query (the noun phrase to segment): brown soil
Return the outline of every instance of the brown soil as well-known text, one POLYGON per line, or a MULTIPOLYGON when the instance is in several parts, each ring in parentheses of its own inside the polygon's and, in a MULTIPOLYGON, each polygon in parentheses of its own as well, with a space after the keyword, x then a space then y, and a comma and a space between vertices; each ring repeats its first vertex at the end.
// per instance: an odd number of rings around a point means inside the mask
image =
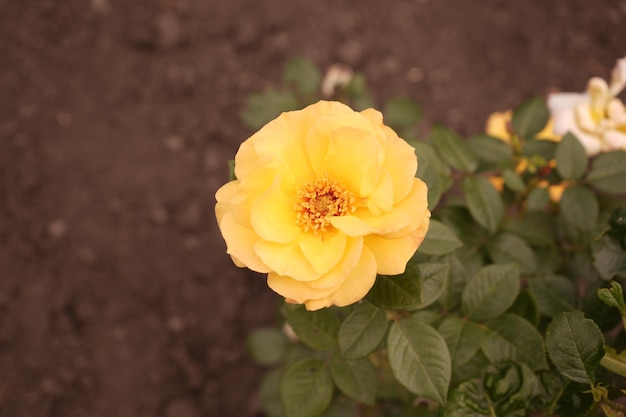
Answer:
POLYGON ((0 415, 14 417, 66 416, 135 417, 260 416, 255 390, 262 371, 249 360, 243 343, 253 327, 273 322, 279 298, 266 288, 263 277, 231 265, 213 215, 214 191, 228 179, 226 162, 249 134, 237 117, 247 95, 279 80, 283 62, 295 55, 307 56, 323 68, 337 62, 349 64, 366 75, 378 101, 404 94, 421 102, 428 123, 442 122, 465 134, 480 132, 488 113, 507 108, 553 87, 571 91, 583 90, 590 75, 607 77, 616 59, 626 53, 626 2, 613 0, 510 1, 418 0, 301 1, 279 0, 64 0, 0 0, 0 337, 0 415))

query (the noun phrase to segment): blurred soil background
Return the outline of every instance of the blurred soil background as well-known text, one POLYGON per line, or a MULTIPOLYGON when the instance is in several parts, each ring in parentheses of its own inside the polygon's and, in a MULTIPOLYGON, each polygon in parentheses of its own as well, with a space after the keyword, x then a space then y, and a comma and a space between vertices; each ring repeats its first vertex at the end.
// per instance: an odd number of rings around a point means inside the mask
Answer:
POLYGON ((616 59, 626 54, 626 0, 530 0, 522 1, 406 0, 310 1, 272 0, 0 0, 0 417, 141 417, 262 416, 255 392, 262 370, 251 362, 245 350, 245 336, 253 328, 275 322, 278 298, 265 286, 264 277, 235 267, 227 255, 214 218, 214 191, 228 179, 227 159, 232 159, 240 142, 251 135, 238 118, 247 96, 279 81, 284 63, 293 56, 307 56, 323 69, 340 62, 364 73, 378 103, 401 94, 415 99, 423 107, 426 124, 443 123, 466 135, 481 132, 489 112, 506 109, 553 88, 582 92, 590 75, 608 78, 616 59))

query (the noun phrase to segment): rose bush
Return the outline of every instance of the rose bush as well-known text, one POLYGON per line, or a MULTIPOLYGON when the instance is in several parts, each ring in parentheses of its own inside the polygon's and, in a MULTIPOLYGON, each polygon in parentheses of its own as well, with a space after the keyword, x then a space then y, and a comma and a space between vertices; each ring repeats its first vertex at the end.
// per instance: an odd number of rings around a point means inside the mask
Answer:
POLYGON ((407 263, 423 240, 428 229, 430 214, 427 205, 427 186, 415 176, 417 164, 416 152, 391 129, 383 124, 382 113, 372 109, 356 112, 339 102, 321 101, 302 110, 283 113, 258 131, 241 145, 235 157, 235 179, 219 189, 216 194, 216 216, 229 253, 237 266, 268 274, 268 285, 289 302, 303 304, 311 311, 332 305, 343 306, 351 304, 363 298, 374 284, 377 274, 393 275, 403 273, 407 263))

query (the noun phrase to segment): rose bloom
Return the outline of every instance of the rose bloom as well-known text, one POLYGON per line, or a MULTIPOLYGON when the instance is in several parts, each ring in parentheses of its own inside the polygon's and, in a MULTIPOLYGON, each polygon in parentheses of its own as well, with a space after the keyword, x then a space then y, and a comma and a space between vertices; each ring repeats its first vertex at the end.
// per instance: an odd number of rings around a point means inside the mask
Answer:
POLYGON ((548 105, 554 119, 554 133, 562 135, 569 131, 577 137, 585 149, 588 155, 593 156, 599 153, 613 150, 626 149, 626 109, 623 102, 617 97, 626 85, 626 57, 618 60, 613 72, 610 86, 603 79, 596 77, 590 79, 588 85, 586 93, 553 93, 548 98, 548 105))
POLYGON ((333 305, 345 306, 362 299, 374 284, 377 273, 390 275, 403 273, 407 263, 423 240, 428 229, 430 216, 427 206, 427 188, 424 182, 416 178, 417 160, 414 150, 391 129, 384 125, 381 113, 371 108, 359 113, 338 102, 321 101, 302 110, 283 113, 241 144, 235 158, 235 174, 237 179, 226 184, 216 192, 216 217, 230 255, 237 266, 268 274, 268 285, 289 302, 304 304, 309 311, 333 305))

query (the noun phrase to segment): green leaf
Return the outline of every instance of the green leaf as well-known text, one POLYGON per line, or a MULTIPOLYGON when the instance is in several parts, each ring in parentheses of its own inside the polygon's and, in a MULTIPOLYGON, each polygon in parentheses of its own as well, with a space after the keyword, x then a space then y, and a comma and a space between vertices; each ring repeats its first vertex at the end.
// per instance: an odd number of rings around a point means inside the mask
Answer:
POLYGON ((599 212, 599 206, 598 201, 594 193, 587 188, 582 186, 568 187, 563 193, 560 204, 560 210, 564 217, 570 224, 575 226, 579 229, 589 232, 594 230, 597 223, 599 212))
POLYGON ((280 91, 273 88, 267 88, 264 92, 251 95, 246 101, 245 107, 241 112, 240 116, 245 125, 253 130, 258 130, 268 122, 274 119, 282 112, 294 110, 299 107, 297 101, 291 92, 287 91, 280 91))
POLYGON ((297 92, 301 95, 307 98, 313 99, 318 93, 321 85, 322 75, 317 66, 309 59, 302 57, 296 57, 289 60, 284 67, 283 76, 283 80, 286 84, 290 84, 294 85, 297 92))
POLYGON ((322 350, 330 349, 335 347, 337 343, 337 337, 340 326, 339 318, 329 309, 323 309, 315 311, 307 311, 302 305, 297 306, 286 306, 284 310, 286 319, 302 342, 313 349, 322 350))
POLYGON ((287 346, 287 340, 283 333, 279 330, 274 328, 257 328, 252 331, 247 340, 247 347, 254 361, 258 364, 268 366, 277 364, 282 361, 285 357, 287 346))
POLYGON ((470 280, 464 290, 461 301, 461 305, 463 313, 470 318, 479 321, 484 321, 501 314, 509 308, 515 300, 519 291, 520 282, 519 277, 519 267, 514 264, 507 264, 503 265, 490 265, 483 268, 475 275, 470 280))
POLYGON ((467 282, 482 266, 482 258, 479 253, 472 251, 464 250, 463 248, 438 259, 438 261, 446 264, 450 266, 450 272, 448 278, 448 284, 438 300, 446 310, 450 311, 456 308, 461 303, 461 296, 467 282))
POLYGON ((522 363, 504 362, 490 367, 484 377, 482 383, 477 380, 465 381, 451 392, 449 401, 444 408, 444 417, 521 417, 529 415, 535 406, 538 398, 542 393, 540 381, 532 370, 522 363))
POLYGON ((421 179, 428 185, 428 207, 432 210, 437 204, 444 190, 444 182, 442 178, 451 176, 451 172, 448 166, 440 159, 432 145, 423 142, 411 141, 410 143, 415 149, 418 160, 418 165, 416 177, 421 179))
POLYGON ((519 292, 519 293, 514 303, 507 311, 508 314, 514 314, 519 316, 525 319, 533 325, 536 326, 539 324, 540 319, 540 315, 537 304, 534 298, 528 290, 523 290, 519 292))
POLYGON ((281 387, 281 394, 285 409, 285 415, 291 417, 315 417, 324 411, 331 403, 334 388, 332 378, 328 368, 322 360, 311 358, 307 358, 296 363, 287 370, 282 380, 281 387))
POLYGON ((355 307, 342 323, 340 328, 338 337, 339 347, 342 355, 349 359, 356 359, 367 355, 373 351, 379 344, 386 332, 387 328, 387 320, 385 312, 369 303, 365 302, 355 307))
POLYGON ((357 401, 367 404, 372 405, 375 400, 379 381, 376 370, 368 358, 364 358, 353 360, 346 360, 337 355, 332 358, 330 365, 330 371, 334 381, 338 388, 347 396, 357 401))
POLYGON ((520 176, 514 171, 510 169, 505 169, 502 174, 504 182, 507 187, 513 191, 518 192, 522 192, 526 190, 526 186, 520 176))
POLYGON ((513 150, 511 145, 497 138, 483 134, 473 136, 468 139, 468 143, 474 153, 479 159, 489 163, 500 165, 510 162, 513 157, 513 150))
POLYGON ((392 325, 389 334, 387 343, 389 362, 393 374, 398 381, 412 393, 431 399, 441 404, 445 403, 451 376, 451 369, 450 356, 445 342, 438 332, 428 325, 416 320, 408 318, 399 320, 392 325))
POLYGON ((475 220, 492 234, 496 232, 503 218, 504 212, 504 205, 501 196, 489 181, 489 180, 483 177, 466 177, 463 181, 462 185, 465 195, 470 213, 475 220))
POLYGON ((372 288, 368 293, 366 297, 372 304, 384 309, 407 309, 421 306, 423 302, 423 296, 422 291, 423 281, 419 270, 416 265, 411 266, 409 265, 403 274, 391 276, 383 275, 378 275, 372 288))
POLYGON ((431 137, 432 142, 442 159, 453 168, 464 173, 471 173, 475 171, 478 166, 478 161, 471 148, 466 141, 450 130, 441 126, 434 126, 431 137))
POLYGON ((550 214, 542 211, 528 211, 522 218, 508 223, 505 227, 506 230, 520 237, 526 241, 531 245, 542 246, 550 246, 554 244, 554 230, 555 230, 553 218, 550 214))
POLYGON ((593 257, 593 264, 602 279, 609 280, 615 277, 622 277, 626 278, 626 251, 612 239, 608 236, 604 236, 601 241, 600 240, 594 248, 593 257))
POLYGON ((492 363, 508 360, 519 361, 524 363, 534 370, 540 370, 548 368, 542 336, 536 328, 529 322, 520 316, 512 314, 504 314, 485 323, 487 329, 481 346, 482 350, 492 363))
POLYGON ((424 240, 418 250, 421 253, 429 255, 443 255, 463 246, 463 244, 453 231, 449 227, 437 220, 431 219, 428 231, 424 240))
POLYGON ((527 206, 529 210, 541 210, 545 208, 549 205, 550 201, 549 193, 547 188, 535 188, 530 191, 527 200, 527 206))
POLYGON ((534 297, 541 313, 546 316, 551 317, 563 311, 571 311, 574 307, 574 302, 576 293, 576 289, 573 283, 566 276, 551 274, 528 280, 529 290, 534 297))
POLYGON ((353 76, 349 84, 346 88, 346 90, 352 102, 352 106, 356 111, 361 111, 374 106, 375 105, 374 100, 368 88, 365 76, 361 73, 357 72, 353 76))
POLYGON ((580 311, 562 312, 555 316, 546 331, 546 345, 550 358, 560 373, 569 380, 585 384, 593 384, 595 380, 595 372, 604 354, 604 338, 598 326, 591 319, 586 319, 580 311))
POLYGON ((535 97, 524 103, 514 110, 511 122, 513 129, 520 137, 529 139, 532 138, 544 128, 549 120, 550 114, 544 99, 539 97, 535 97))
POLYGON ((281 396, 280 387, 284 372, 281 368, 277 370, 269 371, 262 378, 259 389, 259 395, 262 409, 268 417, 284 417, 285 414, 281 396))
POLYGON ((601 154, 593 159, 588 179, 593 186, 603 192, 614 194, 622 194, 626 193, 626 151, 615 151, 601 154))
POLYGON ((556 168, 563 179, 575 181, 582 177, 587 168, 588 162, 588 158, 585 149, 577 138, 570 133, 567 133, 557 145, 555 158, 557 164, 556 168))
POLYGON ((417 104, 412 100, 406 97, 396 97, 389 100, 386 104, 383 111, 384 117, 386 124, 400 134, 401 137, 406 137, 407 133, 411 133, 420 119, 422 114, 421 110, 417 104))
POLYGON ((440 297, 447 285, 450 271, 450 266, 442 263, 419 263, 416 267, 419 269, 423 284, 422 291, 422 302, 414 308, 424 308, 435 302, 440 297))
POLYGON ((358 404, 354 401, 350 399, 343 397, 335 397, 334 401, 331 404, 319 417, 360 417, 361 415, 359 411, 358 404))
POLYGON ((477 324, 468 320, 464 320, 454 316, 451 316, 444 319, 438 327, 438 331, 444 339, 448 347, 450 354, 453 368, 463 365, 471 359, 476 353, 481 345, 483 334, 481 327, 477 324))
POLYGON ((536 271, 538 265, 534 254, 532 250, 524 240, 513 234, 504 232, 496 236, 487 242, 486 249, 494 263, 500 264, 511 263, 518 263, 521 274, 528 274, 536 271))
POLYGON ((466 207, 448 205, 438 210, 439 217, 441 221, 449 227, 454 230, 455 234, 460 237, 460 238, 465 245, 471 248, 481 245, 488 237, 488 232, 476 222, 469 211, 466 207))
POLYGON ((555 142, 547 140, 526 140, 522 147, 522 155, 528 157, 532 159, 542 158, 544 161, 548 161, 554 159, 556 151, 557 144, 555 142))
POLYGON ((606 304, 611 307, 617 308, 621 315, 626 315, 626 305, 624 300, 623 291, 621 284, 615 281, 610 282, 611 288, 604 288, 598 289, 597 293, 599 298, 606 304))

